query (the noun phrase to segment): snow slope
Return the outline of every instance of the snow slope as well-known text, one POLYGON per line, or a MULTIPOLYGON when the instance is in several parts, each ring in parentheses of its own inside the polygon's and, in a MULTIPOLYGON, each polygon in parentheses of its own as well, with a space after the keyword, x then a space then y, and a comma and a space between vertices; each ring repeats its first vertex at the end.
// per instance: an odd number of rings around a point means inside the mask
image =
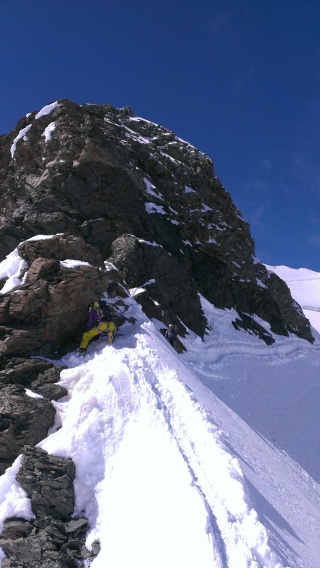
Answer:
MULTIPOLYGON (((319 428, 320 420, 318 416, 320 350, 319 335, 313 346, 295 337, 277 338, 273 347, 269 346, 247 333, 234 330, 231 324, 234 313, 228 310, 217 310, 202 297, 202 305, 212 329, 203 341, 190 332, 185 342, 188 350, 184 355, 177 355, 158 331, 159 322, 148 320, 132 297, 128 302, 127 315, 136 317, 136 325, 125 324, 113 346, 106 345, 102 339, 92 344, 84 361, 74 352, 57 362, 68 367, 61 375, 61 382, 69 391, 68 396, 55 403, 57 411, 56 422, 48 436, 39 446, 56 455, 72 457, 76 465, 76 514, 86 515, 89 520, 88 548, 96 538, 101 541, 101 552, 91 564, 92 568, 150 568, 263 568, 318 568, 320 544, 319 428)), ((9 514, 31 519, 30 501, 13 478, 20 462, 19 457, 0 479, 0 525, 9 514)), ((9 273, 19 278, 17 269, 9 273)), ((15 267, 20 261, 13 255, 15 267)))
POLYGON ((216 310, 203 299, 203 306, 213 325, 213 330, 201 346, 194 342, 188 343, 188 352, 182 357, 200 381, 188 385, 193 391, 196 398, 213 418, 215 424, 220 428, 229 451, 236 456, 246 480, 246 485, 254 507, 269 534, 269 542, 284 564, 293 568, 319 568, 320 533, 320 442, 319 438, 320 420, 319 412, 320 402, 319 372, 320 368, 320 349, 318 333, 314 346, 294 337, 278 338, 272 347, 263 344, 246 333, 233 331, 230 326, 231 312, 216 310))

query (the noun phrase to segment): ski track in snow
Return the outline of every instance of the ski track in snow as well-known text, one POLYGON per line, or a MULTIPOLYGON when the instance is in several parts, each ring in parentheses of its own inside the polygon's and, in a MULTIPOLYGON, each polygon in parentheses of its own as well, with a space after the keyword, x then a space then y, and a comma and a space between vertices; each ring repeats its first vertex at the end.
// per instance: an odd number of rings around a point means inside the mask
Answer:
POLYGON ((320 543, 319 529, 320 517, 319 455, 320 451, 319 431, 320 425, 319 409, 320 401, 319 377, 320 359, 319 333, 313 329, 317 341, 312 345, 295 337, 277 338, 276 345, 269 347, 244 332, 235 332, 230 326, 232 312, 216 310, 202 298, 203 309, 212 326, 212 332, 202 345, 199 339, 187 342, 188 351, 183 357, 185 363, 201 381, 187 380, 187 384, 197 399, 212 416, 215 423, 221 428, 225 442, 231 453, 237 457, 246 479, 247 491, 267 530, 272 547, 285 564, 295 568, 318 568, 320 543), (226 326, 229 319, 229 331, 226 326))

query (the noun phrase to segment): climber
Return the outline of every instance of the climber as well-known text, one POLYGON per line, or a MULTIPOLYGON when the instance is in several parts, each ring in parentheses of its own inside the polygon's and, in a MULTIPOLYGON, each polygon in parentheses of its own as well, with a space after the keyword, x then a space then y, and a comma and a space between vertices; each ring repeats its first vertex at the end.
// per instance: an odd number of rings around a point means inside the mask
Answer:
POLYGON ((95 337, 101 335, 106 335, 108 339, 108 343, 112 343, 114 338, 114 333, 116 329, 116 325, 111 319, 111 314, 109 309, 105 302, 98 302, 96 301, 89 304, 88 308, 89 314, 86 326, 87 331, 83 335, 79 350, 80 354, 84 355, 90 341, 95 337))
POLYGON ((165 336, 169 343, 170 343, 172 347, 175 347, 175 339, 177 338, 178 328, 174 321, 171 325, 170 323, 169 326, 165 333, 165 336))

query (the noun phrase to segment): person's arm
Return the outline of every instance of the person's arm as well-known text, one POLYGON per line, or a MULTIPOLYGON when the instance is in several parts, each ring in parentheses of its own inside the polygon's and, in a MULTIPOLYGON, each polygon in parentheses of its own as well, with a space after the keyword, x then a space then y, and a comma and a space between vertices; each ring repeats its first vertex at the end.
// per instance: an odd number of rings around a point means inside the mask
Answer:
POLYGON ((89 313, 88 320, 87 319, 86 329, 89 330, 94 326, 96 318, 96 314, 95 310, 91 310, 89 313))

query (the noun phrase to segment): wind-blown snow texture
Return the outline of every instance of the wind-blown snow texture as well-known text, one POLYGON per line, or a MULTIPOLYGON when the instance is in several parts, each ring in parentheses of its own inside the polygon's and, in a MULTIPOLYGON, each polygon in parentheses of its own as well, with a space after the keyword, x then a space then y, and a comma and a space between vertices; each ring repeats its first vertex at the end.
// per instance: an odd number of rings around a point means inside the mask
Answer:
MULTIPOLYGON (((320 511, 318 415, 320 350, 318 333, 314 346, 295 337, 277 339, 273 348, 246 333, 234 330, 231 324, 234 312, 226 310, 217 310, 202 297, 202 305, 212 329, 203 342, 191 332, 186 343, 188 352, 178 356, 157 330, 160 323, 148 321, 132 297, 126 315, 136 317, 136 324, 125 323, 113 346, 105 345, 102 339, 90 346, 84 362, 73 352, 58 362, 69 367, 61 373, 61 382, 69 391, 69 395, 55 404, 57 411, 56 422, 49 436, 39 446, 56 455, 72 458, 76 465, 76 516, 85 514, 89 518, 88 548, 96 538, 101 541, 101 552, 91 564, 92 568, 150 568, 215 568, 278 568, 285 567, 314 568, 318 566, 320 511)), ((19 458, 0 479, 0 525, 7 516, 17 515, 29 519, 32 515, 28 499, 13 477, 19 465, 19 458)), ((13 267, 9 273, 18 277, 19 261, 12 255, 13 267)))

